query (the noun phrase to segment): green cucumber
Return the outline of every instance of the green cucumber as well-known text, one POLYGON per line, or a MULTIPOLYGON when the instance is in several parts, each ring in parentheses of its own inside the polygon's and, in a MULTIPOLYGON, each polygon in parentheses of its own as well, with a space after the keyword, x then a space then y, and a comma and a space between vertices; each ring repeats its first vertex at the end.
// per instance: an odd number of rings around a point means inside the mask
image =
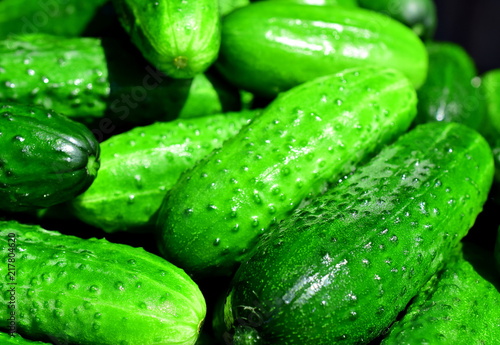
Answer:
POLYGON ((56 111, 86 124, 93 124, 97 137, 103 137, 122 123, 138 125, 150 124, 155 121, 169 120, 181 117, 193 117, 240 109, 239 92, 217 78, 212 73, 200 74, 191 79, 179 80, 169 78, 160 73, 131 52, 126 45, 108 39, 86 38, 64 38, 43 34, 16 36, 16 37, 0 41, 0 101, 36 104, 56 111))
MULTIPOLYGON (((31 338, 40 340, 57 339, 59 343, 86 345, 168 345, 172 344, 193 345, 196 341, 206 310, 205 300, 198 287, 185 272, 161 258, 142 249, 94 238, 86 240, 76 237, 45 230, 37 226, 25 225, 14 222, 0 222, 0 239, 3 262, 14 259, 15 275, 7 272, 7 265, 1 265, 0 271, 11 280, 1 281, 1 302, 6 307, 13 290, 15 297, 16 323, 18 332, 31 338), (12 286, 7 283, 15 281, 16 285, 12 286)), ((0 327, 6 327, 9 309, 4 306, 4 314, 0 321, 0 327)))
POLYGON ((191 78, 200 73, 204 72, 215 60, 219 51, 220 41, 220 17, 218 0, 162 0, 146 2, 138 0, 112 0, 119 17, 120 21, 125 30, 130 36, 132 41, 138 48, 149 62, 165 74, 174 78, 191 78))
POLYGON ((56 0, 52 1, 28 0, 2 0, 0 3, 0 39, 31 33, 43 33, 66 37, 75 37, 83 34, 87 26, 91 21, 99 8, 107 2, 107 0, 89 0, 85 1, 75 0, 56 0))
POLYGON ((85 191, 93 183, 99 168, 99 144, 91 132, 85 126, 57 113, 44 110, 40 108, 18 104, 0 104, 0 209, 14 212, 47 207, 67 201, 85 191))
POLYGON ((431 344, 436 345, 446 345, 495 344, 500 338, 500 291, 500 282, 497 276, 497 272, 492 264, 493 259, 490 253, 481 248, 465 243, 463 247, 459 252, 449 259, 444 270, 431 279, 411 303, 403 317, 391 327, 389 334, 382 341, 382 345, 402 344, 423 345, 431 344))
POLYGON ((412 29, 416 34, 424 39, 428 39, 433 37, 436 30, 437 20, 436 6, 433 0, 358 0, 359 6, 371 10, 385 14, 401 22, 412 29))
POLYGON ((0 101, 7 102, 16 102, 41 105, 48 109, 53 109, 64 114, 73 114, 76 110, 80 113, 95 116, 103 113, 106 108, 106 99, 110 91, 105 54, 99 39, 91 38, 62 38, 57 36, 42 34, 33 34, 18 36, 0 41, 0 101))
POLYGON ((486 201, 493 177, 493 161, 490 147, 482 136, 466 126, 455 123, 429 123, 418 127, 402 136, 393 144, 385 147, 376 157, 309 204, 275 226, 259 243, 250 259, 242 263, 233 279, 224 308, 224 318, 228 335, 249 327, 253 334, 246 331, 251 338, 260 337, 263 344, 316 344, 320 345, 341 344, 365 344, 378 336, 395 321, 398 315, 431 277, 437 272, 461 239, 466 235, 486 201))
POLYGON ((292 3, 308 5, 331 6, 336 6, 336 5, 348 7, 358 7, 358 3, 356 2, 359 0, 267 0, 270 1, 278 1, 292 3))
POLYGON ((406 130, 416 114, 416 93, 407 78, 397 70, 372 67, 353 69, 307 82, 282 94, 237 134, 183 175, 167 195, 159 211, 158 224, 161 252, 167 258, 193 275, 229 275, 238 263, 247 258, 250 249, 271 224, 285 217, 306 198, 322 191, 327 183, 352 170, 354 166, 380 147, 406 130))
POLYGON ((4 333, 0 332, 0 343, 3 345, 50 345, 49 343, 34 341, 23 339, 19 334, 13 333, 4 333))
POLYGON ((313 78, 338 72, 344 69, 359 66, 374 65, 399 69, 409 77, 415 87, 419 87, 424 81, 427 73, 427 53, 421 40, 409 29, 399 22, 383 15, 363 9, 334 6, 313 6, 272 1, 261 1, 239 9, 222 19, 222 41, 219 58, 216 66, 225 77, 236 86, 263 96, 272 97, 279 93, 313 78))
POLYGON ((183 171, 195 165, 198 160, 209 154, 212 150, 221 146, 224 141, 233 136, 253 117, 254 112, 248 111, 239 113, 229 113, 190 119, 182 119, 169 122, 160 122, 144 127, 137 127, 127 132, 116 135, 101 143, 101 165, 98 177, 87 191, 71 202, 74 214, 80 219, 107 232, 124 231, 152 231, 154 227, 154 216, 160 206, 165 194, 175 183, 183 171))
POLYGON ((476 130, 480 130, 484 124, 486 105, 479 89, 472 82, 477 75, 476 67, 473 60, 461 46, 451 42, 440 42, 428 41, 426 45, 429 58, 429 67, 427 80, 418 91, 418 114, 415 123, 424 123, 432 121, 457 122, 467 125, 476 130))

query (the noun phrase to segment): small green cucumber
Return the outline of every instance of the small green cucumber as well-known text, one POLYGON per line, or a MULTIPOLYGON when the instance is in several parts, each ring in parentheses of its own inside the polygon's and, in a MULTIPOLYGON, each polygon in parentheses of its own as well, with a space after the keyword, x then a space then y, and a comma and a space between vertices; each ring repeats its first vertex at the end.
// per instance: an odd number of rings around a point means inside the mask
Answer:
POLYGON ((457 122, 467 125, 473 129, 480 130, 484 124, 486 108, 486 104, 479 88, 473 85, 473 79, 478 75, 474 62, 467 52, 460 46, 451 42, 442 42, 428 41, 426 45, 429 58, 429 66, 427 80, 418 91, 418 112, 415 123, 424 123, 432 121, 457 122))
POLYGON ((429 39, 433 37, 436 30, 437 20, 436 6, 433 0, 357 0, 360 7, 379 12, 387 15, 401 22, 412 29, 416 34, 424 39, 429 39))
POLYGON ((90 130, 83 125, 55 112, 47 111, 38 107, 15 104, 9 105, 0 103, 0 209, 14 212, 47 207, 67 201, 85 191, 92 183, 97 175, 99 167, 99 144, 90 130))
POLYGON ((350 8, 338 6, 314 6, 273 1, 260 1, 236 10, 222 19, 222 42, 216 67, 229 81, 238 87, 262 96, 273 97, 279 93, 304 82, 320 76, 336 73, 347 68, 370 65, 400 69, 412 82, 417 89, 424 81, 427 73, 427 53, 421 40, 407 27, 393 19, 375 12, 359 8, 350 8))
MULTIPOLYGON (((198 287, 185 272, 159 257, 142 249, 94 238, 86 240, 54 231, 48 231, 33 225, 25 225, 15 222, 0 222, 0 237, 2 261, 7 263, 9 258, 16 272, 7 271, 7 264, 0 266, 0 272, 7 278, 0 283, 2 292, 0 302, 6 307, 11 300, 15 307, 17 332, 30 338, 45 341, 57 339, 59 343, 86 345, 194 345, 206 313, 205 300, 198 287), (8 285, 14 281, 17 285, 8 285)), ((5 308, 0 321, 0 327, 7 327, 8 314, 13 308, 5 308)))
POLYGON ((487 105, 487 117, 488 123, 497 137, 500 132, 500 68, 498 69, 493 69, 486 72, 481 76, 481 86, 487 105))
POLYGON ((36 0, 2 0, 0 3, 0 39, 31 33, 45 33, 65 37, 75 37, 83 34, 87 26, 91 21, 99 8, 107 2, 107 0, 85 0, 87 1, 73 0, 44 1, 36 0))
POLYGON ((490 147, 482 136, 466 126, 455 123, 429 123, 418 127, 403 135, 393 144, 385 147, 377 156, 306 206, 276 225, 262 238, 250 258, 241 265, 234 276, 224 307, 224 318, 228 335, 235 333, 237 329, 248 327, 254 331, 249 337, 260 337, 263 344, 315 344, 319 345, 342 344, 365 344, 377 337, 396 320, 398 315, 431 277, 442 267, 443 263, 474 223, 486 200, 492 182, 494 166, 490 147))
POLYGON ((307 197, 322 191, 327 183, 352 170, 354 166, 380 147, 406 130, 416 114, 416 93, 407 78, 397 70, 368 67, 348 70, 307 82, 283 93, 238 133, 184 174, 167 195, 159 211, 158 226, 160 237, 160 250, 165 257, 192 274, 201 275, 219 275, 230 274, 238 263, 246 258, 250 249, 271 224, 285 217, 307 197))
POLYGON ((447 345, 496 344, 500 338, 500 282, 493 264, 493 256, 481 248, 465 243, 462 250, 447 260, 446 268, 433 277, 412 301, 403 317, 392 326, 389 333, 382 341, 380 345, 425 345, 429 344, 438 345, 447 345))
POLYGON ((132 41, 138 48, 147 60, 165 74, 174 78, 191 78, 200 73, 204 72, 216 59, 219 51, 220 41, 220 17, 218 0, 162 0, 146 2, 139 0, 112 0, 119 17, 120 21, 125 30, 130 36, 132 41))
POLYGON ((160 206, 165 194, 175 183, 183 171, 195 165, 198 160, 209 154, 212 150, 221 146, 224 141, 233 136, 253 117, 254 112, 246 111, 239 113, 229 113, 190 119, 182 119, 169 122, 158 122, 149 126, 137 127, 127 132, 116 135, 101 143, 101 165, 98 176, 90 188, 71 203, 74 214, 80 219, 107 232, 124 231, 150 231, 154 229, 154 216, 160 206))
POLYGON ((27 340, 28 339, 23 339, 19 334, 15 333, 6 333, 0 332, 0 343, 3 345, 50 345, 49 343, 27 340))

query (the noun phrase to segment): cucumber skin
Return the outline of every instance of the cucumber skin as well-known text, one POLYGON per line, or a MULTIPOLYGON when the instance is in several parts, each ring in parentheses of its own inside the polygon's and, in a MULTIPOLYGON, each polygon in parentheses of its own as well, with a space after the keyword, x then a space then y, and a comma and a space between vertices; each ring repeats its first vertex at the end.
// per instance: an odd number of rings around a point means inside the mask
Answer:
POLYGON ((16 212, 48 207, 68 201, 86 190, 96 178, 99 167, 100 147, 92 132, 83 125, 57 113, 35 107, 18 104, 0 104, 0 209, 16 212))
POLYGON ((346 8, 338 6, 313 6, 270 1, 261 1, 239 9, 222 19, 222 42, 216 68, 234 85, 262 96, 273 97, 279 93, 304 82, 320 76, 336 73, 347 68, 374 64, 379 66, 399 69, 409 77, 416 89, 424 82, 427 72, 427 53, 422 42, 411 30, 395 20, 375 12, 357 8, 346 8))
POLYGON ((379 12, 387 15, 401 22, 412 29, 418 36, 425 40, 433 37, 436 30, 437 20, 436 6, 433 0, 357 0, 360 7, 379 12))
POLYGON ((433 121, 458 122, 466 125, 476 130, 481 130, 484 125, 486 110, 486 103, 479 89, 472 84, 472 79, 477 76, 477 71, 473 60, 461 46, 451 42, 444 42, 428 41, 426 45, 429 58, 429 66, 427 80, 417 92, 419 101, 417 117, 415 123, 419 124, 433 121))
POLYGON ((39 0, 2 0, 0 3, 0 39, 24 34, 37 32, 55 35, 65 37, 74 37, 82 35, 85 29, 92 19, 99 8, 107 2, 107 0, 93 0, 83 1, 77 0, 51 1, 40 2, 39 0))
POLYGON ((229 113, 190 119, 185 119, 168 122, 160 122, 144 127, 137 127, 127 132, 116 135, 101 143, 101 165, 98 177, 87 191, 71 202, 72 213, 85 222, 111 233, 117 231, 150 232, 154 230, 154 215, 159 208, 166 193, 175 183, 181 174, 214 149, 220 147, 224 141, 233 136, 254 116, 254 110, 238 113, 229 113))
POLYGON ((284 93, 235 136, 202 160, 192 169, 184 173, 163 201, 158 218, 159 247, 163 256, 193 275, 230 275, 236 265, 247 257, 249 250, 272 223, 286 216, 306 198, 322 191, 327 183, 354 169, 355 165, 408 128, 416 113, 416 93, 407 79, 399 71, 377 68, 360 68, 313 80, 284 93))
POLYGON ((220 17, 218 0, 187 0, 183 1, 165 0, 144 3, 140 0, 112 0, 122 25, 131 38, 132 42, 137 46, 147 60, 165 74, 174 78, 191 78, 200 73, 205 72, 217 57, 220 45, 220 17))
POLYGON ((246 6, 250 4, 250 0, 218 0, 219 10, 221 17, 222 17, 230 13, 236 9, 242 7, 246 6))
POLYGON ((253 326, 264 340, 263 344, 353 344, 366 343, 378 336, 393 322, 411 299, 441 266, 443 262, 472 225, 487 197, 493 175, 493 161, 490 147, 480 135, 463 125, 452 123, 430 123, 419 127, 400 137, 396 143, 385 148, 371 161, 307 206, 281 222, 262 238, 252 257, 241 265, 233 279, 224 309, 224 320, 229 333, 235 332, 230 327, 253 326))
MULTIPOLYGON (((194 344, 206 312, 205 300, 198 287, 183 271, 161 258, 142 249, 94 238, 86 240, 43 229, 37 226, 25 225, 14 222, 0 222, 1 246, 4 261, 7 262, 8 247, 7 239, 10 232, 16 234, 16 296, 17 328, 19 332, 33 339, 47 340, 57 338, 59 342, 83 345, 103 345, 114 344, 125 345, 142 344, 147 345, 194 344)), ((7 319, 5 315, 0 322, 0 327, 6 327, 7 319)), ((5 281, 0 284, 4 292, 9 288, 5 281)), ((2 294, 2 303, 7 303, 8 295, 2 294)), ((6 274, 6 266, 0 268, 6 274)))
POLYGON ((500 337, 500 309, 494 306, 500 305, 499 281, 497 277, 497 272, 492 265, 493 257, 482 249, 465 243, 464 248, 448 260, 444 270, 438 273, 436 277, 431 279, 411 303, 402 319, 393 325, 389 333, 382 341, 380 345, 389 345, 393 344, 404 345, 409 344, 413 345, 424 344, 442 345, 453 344, 460 345, 483 344, 495 344, 500 337))
POLYGON ((23 339, 20 335, 16 334, 16 336, 11 336, 10 334, 4 333, 0 333, 0 341, 2 345, 50 345, 49 343, 34 341, 23 339))
POLYGON ((53 109, 64 114, 72 114, 76 112, 91 117, 97 116, 105 111, 107 98, 110 90, 104 52, 99 39, 91 38, 64 38, 45 34, 18 35, 12 38, 0 41, 0 101, 7 102, 15 102, 39 105, 47 109, 53 109))

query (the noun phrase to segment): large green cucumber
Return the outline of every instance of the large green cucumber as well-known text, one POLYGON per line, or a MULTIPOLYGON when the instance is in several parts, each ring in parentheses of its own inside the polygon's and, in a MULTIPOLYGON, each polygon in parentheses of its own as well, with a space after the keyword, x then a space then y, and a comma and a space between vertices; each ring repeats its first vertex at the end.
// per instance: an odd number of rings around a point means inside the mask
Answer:
POLYGON ((31 209, 47 207, 67 201, 85 191, 92 183, 97 175, 99 167, 99 144, 91 131, 83 125, 57 113, 35 107, 18 104, 9 105, 0 103, 0 209, 10 211, 22 211, 31 209))
POLYGON ((391 327, 389 334, 382 341, 381 345, 398 345, 402 344, 423 345, 431 344, 436 345, 448 345, 495 344, 500 338, 500 296, 500 282, 497 276, 497 272, 494 268, 492 255, 481 248, 465 243, 463 247, 449 259, 444 270, 440 272, 432 279, 426 285, 410 304, 403 317, 391 327))
POLYGON ((156 123, 145 127, 137 127, 127 132, 116 135, 101 143, 101 164, 99 175, 90 188, 72 202, 73 212, 78 218, 107 232, 124 231, 151 231, 154 227, 154 216, 160 206, 165 194, 175 183, 183 171, 195 165, 198 160, 209 154, 212 150, 221 146, 224 141, 233 136, 253 117, 254 112, 248 111, 240 113, 229 113, 198 118, 156 123))
POLYGON ((227 79, 239 87, 255 93, 270 97, 301 83, 317 77, 338 72, 346 68, 369 65, 399 69, 409 77, 415 87, 419 87, 424 81, 427 73, 427 53, 422 42, 411 30, 395 20, 375 12, 362 9, 333 6, 315 6, 286 3, 279 1, 261 1, 239 9, 224 17, 222 23, 222 41, 219 59, 216 66, 227 79))
POLYGON ((230 274, 237 264, 246 258, 250 249, 271 224, 285 217, 307 197, 322 191, 327 183, 350 171, 374 151, 406 130, 416 114, 416 93, 407 78, 395 69, 356 68, 305 83, 282 94, 248 125, 182 176, 166 197, 159 213, 158 225, 160 236, 160 247, 164 256, 194 275, 230 274))
POLYGON ((98 137, 104 136, 124 122, 142 126, 156 121, 169 120, 181 117, 190 117, 207 115, 239 109, 240 105, 238 91, 214 77, 212 73, 200 74, 192 79, 178 80, 166 77, 131 52, 128 46, 109 39, 85 38, 63 38, 51 35, 35 34, 14 37, 0 42, 0 101, 13 101, 44 106, 85 123, 95 122, 95 130, 98 137))
POLYGON ((360 6, 367 9, 376 11, 390 16, 411 28, 416 34, 424 39, 428 39, 433 37, 436 30, 437 22, 436 6, 433 0, 357 0, 360 6))
POLYGON ((31 33, 45 33, 65 37, 75 37, 83 34, 88 24, 90 23, 98 9, 108 1, 106 0, 88 0, 84 1, 76 0, 48 0, 44 1, 36 0, 2 0, 0 3, 0 39, 31 33))
POLYGON ((0 323, 0 327, 7 327, 9 311, 13 309, 6 307, 12 300, 15 306, 17 331, 31 338, 40 340, 57 339, 59 343, 86 345, 169 345, 174 344, 191 345, 195 343, 206 312, 205 300, 198 287, 183 271, 161 258, 142 249, 94 238, 86 240, 43 229, 37 226, 24 225, 14 222, 0 222, 0 237, 2 260, 5 264, 0 267, 3 276, 11 279, 1 281, 1 302, 4 307, 0 323), (13 293, 15 300, 9 299, 13 293), (7 263, 10 257, 9 271, 7 263))
POLYGON ((204 72, 215 60, 219 51, 220 41, 220 23, 219 4, 218 0, 162 0, 145 2, 140 0, 114 0, 113 3, 118 14, 122 25, 129 34, 133 43, 137 46, 147 60, 165 74, 175 78, 191 78, 200 73, 204 72))
POLYGON ((473 60, 461 46, 451 42, 444 42, 428 41, 426 45, 429 58, 429 66, 427 79, 417 93, 418 97, 418 112, 415 123, 423 123, 431 121, 457 122, 467 125, 473 129, 480 130, 484 124, 486 108, 484 98, 479 89, 473 84, 473 80, 478 74, 473 60))
POLYGON ((418 127, 398 139, 395 143, 384 148, 375 158, 309 204, 281 222, 262 238, 250 259, 242 264, 233 279, 224 309, 224 317, 228 335, 242 333, 253 339, 260 338, 261 344, 315 344, 319 345, 342 344, 365 344, 379 335, 396 320, 398 315, 423 286, 441 267, 443 263, 472 226, 486 199, 492 182, 494 166, 490 147, 482 136, 466 126, 454 123, 429 123, 418 127))

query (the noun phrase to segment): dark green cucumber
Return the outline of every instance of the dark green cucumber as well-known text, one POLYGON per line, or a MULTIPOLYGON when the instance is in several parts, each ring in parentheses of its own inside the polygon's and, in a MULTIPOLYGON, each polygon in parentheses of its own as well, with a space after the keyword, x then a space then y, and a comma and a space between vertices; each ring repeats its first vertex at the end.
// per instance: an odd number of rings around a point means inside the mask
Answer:
POLYGON ((23 338, 17 334, 5 333, 1 333, 0 331, 0 343, 3 345, 51 345, 48 343, 28 340, 23 338))
POLYGON ((42 1, 36 0, 2 0, 0 3, 0 39, 12 36, 21 35, 29 33, 44 33, 67 37, 75 37, 83 34, 88 24, 90 23, 98 9, 108 1, 106 0, 85 0, 87 1, 73 0, 42 1))
POLYGON ((416 123, 424 123, 432 121, 457 122, 467 125, 473 129, 480 130, 484 124, 486 106, 480 90, 472 82, 477 75, 477 71, 473 60, 461 46, 451 42, 430 42, 426 43, 429 59, 429 69, 427 79, 417 93, 419 101, 416 123))
POLYGON ((47 207, 70 200, 87 189, 95 179, 99 166, 99 144, 91 132, 85 126, 57 113, 36 107, 17 104, 9 105, 0 103, 0 209, 10 211, 20 211, 47 207))
POLYGON ((240 113, 231 113, 165 122, 160 122, 144 127, 137 127, 127 132, 116 135, 101 143, 101 165, 99 175, 90 188, 72 202, 73 213, 80 219, 107 232, 124 231, 151 231, 154 227, 154 216, 160 206, 165 194, 175 183, 183 171, 195 165, 198 160, 209 154, 212 150, 221 146, 224 141, 233 136, 253 117, 254 112, 248 111, 240 113))
POLYGON ((165 74, 175 78, 191 78, 200 73, 204 72, 215 60, 219 51, 220 41, 220 23, 219 4, 218 0, 162 0, 146 2, 139 0, 113 0, 114 6, 119 16, 121 24, 130 36, 132 41, 142 53, 147 60, 165 74))
POLYGON ((45 230, 37 226, 24 225, 14 222, 0 222, 0 237, 2 260, 5 264, 10 257, 16 275, 7 272, 7 264, 0 266, 0 272, 10 279, 1 281, 1 302, 4 307, 0 327, 6 327, 8 320, 7 313, 11 310, 6 307, 10 297, 10 291, 14 291, 17 329, 19 333, 31 338, 42 340, 57 339, 57 343, 88 345, 168 345, 173 344, 194 345, 206 312, 205 300, 198 287, 183 271, 161 258, 142 249, 94 238, 86 240, 76 237, 45 230), (16 282, 15 286, 8 285, 8 282, 16 282))
POLYGON ((357 0, 267 0, 269 1, 284 2, 300 4, 308 5, 331 6, 337 6, 335 5, 350 7, 358 7, 357 0))
POLYGON ((166 197, 159 212, 158 225, 161 251, 164 256, 190 273, 198 275, 219 275, 230 274, 238 263, 245 259, 260 235, 266 232, 270 224, 285 217, 307 197, 321 192, 327 183, 352 170, 354 166, 380 147, 406 130, 416 113, 416 97, 415 90, 405 76, 396 70, 375 68, 356 68, 305 83, 282 94, 248 125, 182 176, 166 197))
POLYGON ((240 88, 265 96, 272 97, 281 92, 313 78, 338 72, 346 68, 369 65, 399 69, 409 77, 415 87, 419 87, 424 81, 427 73, 427 53, 421 40, 409 29, 402 24, 386 16, 365 9, 334 6, 315 6, 286 3, 279 1, 261 1, 236 10, 222 19, 222 42, 219 58, 216 66, 227 79, 240 88))
POLYGON ((264 344, 315 344, 319 345, 342 344, 365 344, 379 335, 396 320, 398 315, 421 288, 437 271, 473 224, 487 197, 493 176, 493 161, 490 147, 481 135, 466 126, 454 123, 430 123, 418 127, 398 139, 394 144, 387 146, 373 159, 325 193, 275 226, 259 243, 250 259, 241 264, 233 280, 224 308, 224 317, 228 335, 243 327, 252 327, 264 344))
POLYGON ((436 6, 433 0, 357 0, 360 7, 379 12, 387 15, 401 22, 412 29, 416 34, 424 39, 428 39, 433 37, 436 30, 437 20, 436 6))
POLYGON ((500 282, 493 264, 493 258, 491 254, 483 249, 466 243, 463 249, 448 260, 444 270, 440 272, 432 279, 426 285, 410 304, 403 318, 392 326, 389 333, 382 341, 381 345, 400 345, 404 344, 419 345, 448 345, 495 344, 500 338, 500 293, 500 282))

